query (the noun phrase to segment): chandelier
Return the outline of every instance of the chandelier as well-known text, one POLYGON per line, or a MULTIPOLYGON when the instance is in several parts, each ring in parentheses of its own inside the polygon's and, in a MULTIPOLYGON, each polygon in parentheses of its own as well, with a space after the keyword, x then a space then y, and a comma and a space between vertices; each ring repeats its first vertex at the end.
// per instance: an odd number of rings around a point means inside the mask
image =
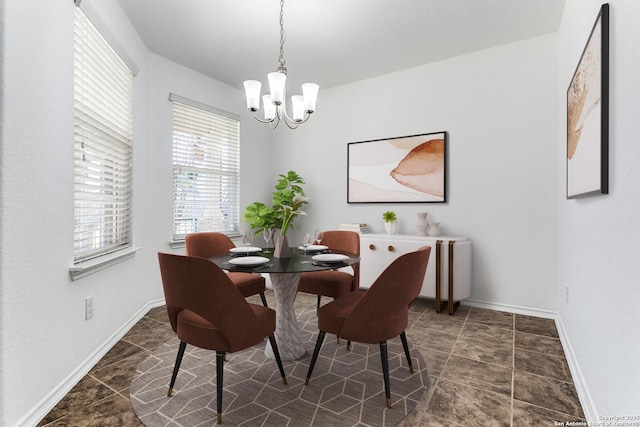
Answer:
POLYGON ((268 78, 270 93, 262 96, 262 100, 264 111, 264 120, 255 113, 260 109, 260 102, 261 82, 256 80, 248 80, 244 82, 245 92, 248 110, 252 112, 257 120, 263 123, 269 123, 274 130, 282 120, 293 130, 300 124, 306 122, 315 110, 319 85, 312 83, 306 83, 302 85, 303 95, 295 95, 291 97, 291 116, 287 113, 285 89, 287 70, 285 66, 284 51, 285 33, 283 19, 284 0, 280 1, 280 41, 279 64, 276 71, 268 74, 268 78))

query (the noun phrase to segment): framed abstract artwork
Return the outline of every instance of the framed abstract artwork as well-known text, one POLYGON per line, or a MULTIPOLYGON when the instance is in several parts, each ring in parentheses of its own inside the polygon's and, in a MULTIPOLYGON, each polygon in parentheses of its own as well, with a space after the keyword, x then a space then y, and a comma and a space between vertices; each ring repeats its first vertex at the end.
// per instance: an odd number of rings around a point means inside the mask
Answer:
POLYGON ((569 86, 567 92, 567 199, 583 198, 608 193, 608 123, 609 107, 608 103, 609 59, 609 13, 608 4, 604 4, 601 8, 569 86))
POLYGON ((440 132, 348 143, 347 203, 446 203, 446 158, 447 132, 440 132))

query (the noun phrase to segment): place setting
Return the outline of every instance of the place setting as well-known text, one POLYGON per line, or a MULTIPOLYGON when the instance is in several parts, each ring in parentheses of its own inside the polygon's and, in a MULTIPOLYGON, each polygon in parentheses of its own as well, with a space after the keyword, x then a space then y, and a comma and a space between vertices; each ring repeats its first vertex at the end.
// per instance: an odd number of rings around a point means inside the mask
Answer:
POLYGON ((331 267, 346 266, 345 262, 350 258, 347 255, 334 253, 321 253, 312 256, 312 264, 318 266, 331 267))
POLYGON ((301 246, 297 248, 300 251, 304 251, 305 255, 312 254, 318 254, 322 253, 329 252, 329 246, 319 244, 322 242, 323 233, 320 229, 316 229, 314 233, 314 244, 312 244, 311 237, 310 233, 303 233, 301 240, 301 246))
MULTIPOLYGON (((261 247, 252 246, 253 242, 253 233, 250 231, 246 231, 242 233, 241 239, 243 246, 241 247, 236 247, 229 249, 229 252, 232 257, 248 257, 256 254, 262 252, 266 252, 261 247)), ((244 261, 249 264, 238 264, 241 265, 249 265, 250 261, 244 261)), ((252 258, 262 258, 253 256, 252 258)))
POLYGON ((228 264, 232 265, 235 269, 242 268, 254 269, 257 267, 261 267, 266 268, 270 266, 270 259, 265 257, 259 256, 243 256, 241 257, 233 258, 228 261, 228 264))

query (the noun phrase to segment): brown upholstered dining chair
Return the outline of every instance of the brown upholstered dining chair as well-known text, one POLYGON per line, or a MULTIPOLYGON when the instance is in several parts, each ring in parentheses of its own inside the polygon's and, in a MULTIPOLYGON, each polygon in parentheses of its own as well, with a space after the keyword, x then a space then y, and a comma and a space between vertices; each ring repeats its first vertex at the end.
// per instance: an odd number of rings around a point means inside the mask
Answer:
POLYGON ((387 346, 387 340, 400 336, 410 372, 414 373, 405 332, 408 322, 408 312, 410 304, 419 294, 424 278, 431 250, 428 245, 415 251, 405 254, 393 261, 381 274, 367 291, 348 292, 317 310, 319 333, 305 383, 308 385, 326 333, 334 333, 347 340, 369 344, 379 344, 380 350, 387 407, 391 408, 387 346))
MULTIPOLYGON (((300 279, 298 287, 298 292, 303 292, 317 295, 317 306, 319 309, 322 296, 332 297, 334 299, 342 295, 359 289, 359 280, 360 264, 357 263, 351 266, 353 270, 353 275, 344 271, 332 270, 309 272, 302 273, 300 279)), ((335 230, 323 232, 321 243, 332 250, 349 252, 360 256, 360 241, 358 233, 350 231, 335 230)))
POLYGON ((226 352, 234 352, 245 349, 260 343, 268 336, 284 384, 288 384, 285 375, 274 334, 276 323, 276 312, 269 308, 247 302, 239 290, 219 267, 205 258, 159 253, 158 255, 168 315, 172 327, 180 341, 178 352, 167 395, 171 396, 187 343, 200 348, 216 351, 217 421, 219 425, 222 420, 223 367, 226 352))
MULTIPOLYGON (((203 258, 207 258, 228 252, 231 249, 236 247, 229 237, 221 233, 215 232, 199 232, 186 235, 185 244, 187 256, 195 256, 203 258)), ((261 275, 241 272, 227 272, 229 277, 245 297, 259 295, 264 306, 267 307, 267 301, 264 293, 266 289, 265 279, 261 275)))

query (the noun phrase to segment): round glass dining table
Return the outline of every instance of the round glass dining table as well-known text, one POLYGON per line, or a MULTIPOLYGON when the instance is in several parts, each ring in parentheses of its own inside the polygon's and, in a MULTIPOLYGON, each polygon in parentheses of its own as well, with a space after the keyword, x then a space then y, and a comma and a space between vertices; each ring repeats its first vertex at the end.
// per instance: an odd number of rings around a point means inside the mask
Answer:
MULTIPOLYGON (((291 256, 287 258, 278 258, 273 256, 273 252, 257 252, 243 253, 239 247, 234 253, 226 253, 208 258, 221 268, 229 271, 255 273, 269 273, 276 301, 276 328, 275 335, 282 360, 290 361, 302 357, 305 353, 301 332, 298 325, 294 308, 294 304, 301 273, 334 269, 350 266, 360 261, 360 257, 352 253, 340 251, 329 251, 330 254, 345 255, 345 259, 339 262, 329 262, 322 260, 314 260, 313 256, 319 254, 310 251, 307 253, 294 247, 289 249, 291 256), (260 264, 250 265, 235 264, 244 256, 254 256, 267 258, 268 261, 261 260, 260 264)), ((270 345, 267 340, 265 355, 271 359, 275 359, 270 345)))

